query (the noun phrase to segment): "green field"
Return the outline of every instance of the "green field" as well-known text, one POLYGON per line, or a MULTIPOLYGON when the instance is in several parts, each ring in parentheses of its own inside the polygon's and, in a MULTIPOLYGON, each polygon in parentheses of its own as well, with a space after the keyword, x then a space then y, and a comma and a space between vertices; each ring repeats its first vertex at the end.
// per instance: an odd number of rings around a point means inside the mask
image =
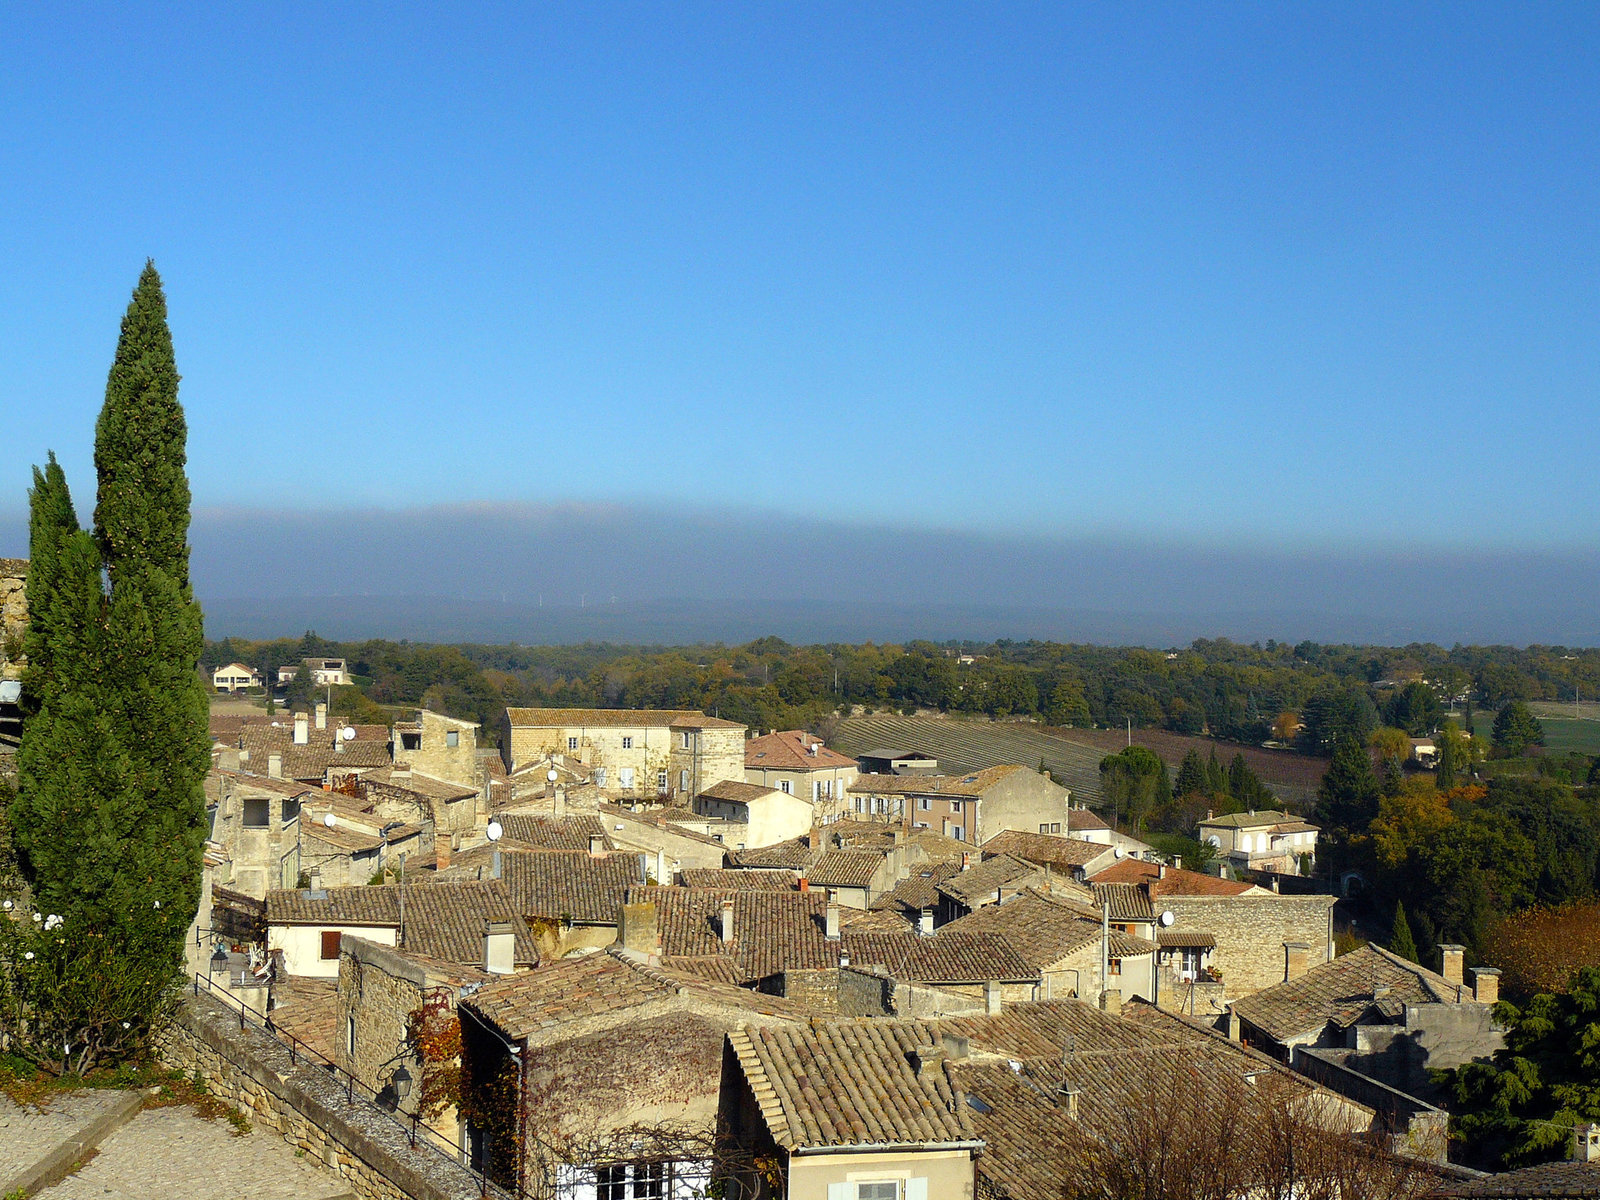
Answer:
MULTIPOLYGON (((1548 752, 1560 754, 1574 752, 1600 756, 1600 705, 1586 703, 1578 709, 1584 716, 1572 717, 1573 705, 1550 702, 1531 702, 1529 706, 1545 731, 1545 747, 1548 752)), ((1493 711, 1474 711, 1474 736, 1482 739, 1485 746, 1490 742, 1495 715, 1493 711)))

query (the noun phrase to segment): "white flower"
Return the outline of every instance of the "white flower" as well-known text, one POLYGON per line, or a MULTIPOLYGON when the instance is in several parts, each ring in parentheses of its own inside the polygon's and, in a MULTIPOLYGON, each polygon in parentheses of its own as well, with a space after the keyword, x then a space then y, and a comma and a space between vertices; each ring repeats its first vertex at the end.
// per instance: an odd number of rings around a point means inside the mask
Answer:
POLYGON ((161 905, 160 900, 155 900, 153 907, 156 909, 160 909, 161 905))
POLYGON ((126 1030, 130 1027, 130 1022, 125 1020, 121 1022, 122 1028, 126 1030))
POLYGON ((32 919, 35 923, 42 921, 42 914, 35 912, 32 915, 32 919))
POLYGON ((64 924, 64 918, 57 914, 52 914, 44 920, 44 930, 50 931, 64 924))
POLYGON ((9 899, 4 900, 3 905, 4 910, 9 911, 14 907, 14 901, 8 898, 9 899))
POLYGON ((30 960, 34 959, 35 955, 33 951, 27 951, 24 955, 25 960, 30 960))

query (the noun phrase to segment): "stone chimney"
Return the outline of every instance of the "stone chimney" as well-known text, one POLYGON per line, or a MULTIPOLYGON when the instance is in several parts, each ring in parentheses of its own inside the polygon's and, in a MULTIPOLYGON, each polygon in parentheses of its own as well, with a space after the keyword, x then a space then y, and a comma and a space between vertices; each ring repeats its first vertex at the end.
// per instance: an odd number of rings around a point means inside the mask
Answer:
POLYGON ((1003 1005, 1002 987, 998 980, 985 981, 984 988, 985 1010, 988 1015, 1000 1015, 1003 1005))
POLYGON ((734 902, 730 897, 721 902, 720 932, 721 940, 725 945, 731 944, 734 938, 734 902))
POLYGON ((936 1076, 945 1058, 945 1051, 943 1045, 925 1045, 916 1047, 910 1053, 910 1060, 918 1079, 932 1078, 936 1076))
POLYGON ((327 703, 319 700, 315 705, 315 714, 314 721, 316 730, 325 730, 327 727, 327 703))
POLYGON ((1309 943, 1299 942, 1285 942, 1284 946, 1285 954, 1285 967, 1284 982, 1296 979, 1305 973, 1309 966, 1310 948, 1309 943))
POLYGON ((1593 1163, 1600 1162, 1600 1124, 1588 1123, 1574 1126, 1571 1154, 1571 1161, 1593 1163))
POLYGON ((1481 1004, 1492 1005, 1498 1001, 1499 979, 1501 973, 1500 969, 1489 967, 1473 968, 1473 985, 1474 999, 1481 1004))
POLYGON ((1182 869, 1182 857, 1179 855, 1172 855, 1172 865, 1174 869, 1182 869))
POLYGON ((514 939, 513 926, 510 921, 486 921, 484 939, 484 971, 493 974, 511 974, 514 970, 514 939))
POLYGON ((934 913, 932 909, 921 909, 918 915, 918 931, 920 935, 925 937, 933 935, 934 930, 934 913))
POLYGON ((656 954, 659 949, 659 918, 657 906, 652 901, 621 905, 619 924, 619 940, 624 948, 648 955, 656 954))
POLYGON ((592 834, 589 838, 589 852, 592 857, 604 857, 607 853, 604 834, 592 834))
POLYGON ((1164 879, 1166 874, 1167 869, 1165 864, 1160 864, 1158 867, 1158 872, 1157 879, 1164 879))
POLYGON ((825 908, 825 933, 828 941, 838 941, 840 937, 840 906, 831 888, 827 894, 827 900, 825 908))
POLYGON ((1101 995, 1101 1008, 1110 1015, 1120 1015, 1121 1003, 1122 999, 1120 989, 1105 989, 1101 995))
POLYGON ((268 757, 268 777, 276 779, 281 779, 283 775, 281 754, 275 753, 271 753, 268 757))
POLYGON ((1227 1035, 1230 1041, 1240 1042, 1242 1037, 1241 1019, 1230 1006, 1227 1016, 1227 1035))
POLYGON ((1067 1119, 1076 1120, 1078 1107, 1079 1090, 1064 1083, 1058 1088, 1055 1099, 1057 1107, 1064 1109, 1067 1119))
POLYGON ((294 726, 293 741, 295 745, 305 745, 309 744, 308 715, 304 711, 294 713, 294 726))
POLYGON ((501 851, 498 849, 494 849, 491 855, 491 879, 497 879, 501 878, 502 870, 502 864, 501 851))
POLYGON ((1450 983, 1459 987, 1463 984, 1464 946, 1457 944, 1441 944, 1439 948, 1441 953, 1441 975, 1450 983))
POLYGON ((452 849, 451 840, 447 835, 443 837, 437 837, 435 843, 436 869, 441 870, 447 869, 451 861, 452 849))
POLYGON ((966 872, 971 866, 971 851, 963 851, 961 855, 961 869, 966 872))
POLYGON ((1270 889, 1274 893, 1280 893, 1280 884, 1276 875, 1273 875, 1269 882, 1270 889))
POLYGON ((965 1060, 970 1056, 970 1041, 967 1037, 950 1033, 946 1033, 941 1036, 941 1045, 945 1052, 947 1060, 953 1062, 965 1060))

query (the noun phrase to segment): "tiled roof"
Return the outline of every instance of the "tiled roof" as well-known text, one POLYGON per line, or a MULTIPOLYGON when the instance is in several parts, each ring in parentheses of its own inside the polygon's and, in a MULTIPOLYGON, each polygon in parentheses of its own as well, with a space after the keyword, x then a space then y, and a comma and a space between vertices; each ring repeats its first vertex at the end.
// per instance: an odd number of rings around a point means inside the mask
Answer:
POLYGON ((1600 1197, 1600 1162, 1561 1161, 1546 1163, 1459 1183, 1451 1183, 1429 1194, 1432 1198, 1472 1198, 1476 1200, 1542 1200, 1549 1197, 1600 1197))
POLYGON ((1278 810, 1261 810, 1252 812, 1225 814, 1221 816, 1210 817, 1197 823, 1202 827, 1212 827, 1242 829, 1254 829, 1284 823, 1300 822, 1300 818, 1278 810))
POLYGON ((994 898, 996 892, 1002 890, 1015 891, 1036 881, 1042 881, 1042 876, 1037 867, 1012 856, 1002 854, 989 858, 978 864, 948 877, 937 885, 937 891, 968 907, 975 907, 977 902, 994 898))
POLYGON ((728 780, 719 782, 701 792, 700 796, 727 802, 747 804, 760 800, 770 795, 784 795, 778 789, 739 781, 728 780))
POLYGON ((636 889, 630 893, 630 901, 654 901, 658 911, 658 932, 663 956, 680 957, 724 956, 738 962, 741 981, 755 981, 787 970, 832 968, 837 965, 840 943, 826 939, 825 919, 826 897, 820 890, 784 892, 666 887, 636 889), (733 900, 734 936, 731 943, 723 943, 720 932, 723 900, 733 900))
POLYGON ((1147 884, 1153 895, 1188 896, 1237 896, 1265 890, 1247 882, 1223 879, 1219 877, 1172 867, 1162 868, 1160 864, 1124 858, 1092 876, 1092 883, 1097 886, 1104 884, 1147 884))
POLYGON ((799 878, 797 871, 778 869, 736 869, 688 868, 680 871, 681 882, 686 887, 753 890, 788 891, 797 890, 799 878))
POLYGON ((296 745, 293 740, 293 723, 291 719, 287 724, 262 724, 245 722, 239 729, 238 746, 249 755, 241 758, 241 765, 254 772, 267 773, 270 754, 281 754, 283 775, 296 779, 321 779, 330 767, 356 768, 389 766, 391 762, 387 742, 357 740, 338 743, 343 749, 335 749, 331 731, 310 729, 307 735, 312 739, 305 745, 296 745))
POLYGON ((874 900, 870 908, 876 910, 889 910, 912 915, 923 910, 936 908, 939 902, 938 884, 961 872, 960 861, 945 861, 927 864, 912 871, 911 875, 897 884, 893 889, 874 900))
POLYGON ((1023 960, 1004 937, 991 933, 939 933, 924 938, 902 924, 900 932, 878 933, 845 928, 843 939, 852 966, 881 965, 896 979, 933 984, 945 983, 970 984, 994 980, 1009 982, 1037 981, 1040 973, 1023 960))
POLYGON ((337 1062, 340 1051, 340 1010, 336 980, 298 977, 282 972, 272 985, 273 1008, 272 1017, 274 1024, 330 1061, 337 1062))
POLYGON ((1016 764, 1002 764, 964 775, 903 776, 893 775, 860 775, 848 790, 852 793, 870 795, 920 795, 970 797, 978 797, 996 783, 1016 772, 1030 769, 1016 764))
POLYGON ((1041 865, 1048 864, 1057 869, 1069 870, 1074 867, 1082 867, 1113 851, 1109 846, 1060 836, 1011 830, 1003 830, 984 843, 982 849, 984 855, 1007 854, 1041 865))
POLYGON ((614 925, 628 890, 645 882, 640 855, 622 852, 597 858, 586 852, 550 851, 537 853, 514 853, 503 855, 501 879, 510 892, 522 915, 532 918, 568 920, 579 923, 614 925))
POLYGON ((602 952, 559 961, 529 972, 502 977, 466 997, 461 1003, 489 1019, 510 1038, 538 1043, 561 1038, 565 1027, 598 1016, 683 1000, 715 1004, 732 1010, 799 1019, 806 1011, 796 1003, 677 971, 650 966, 641 956, 613 947, 602 952))
POLYGON ((784 1149, 855 1146, 900 1147, 979 1145, 964 1105, 960 1104, 945 1071, 937 1065, 919 1072, 911 1060, 921 1031, 905 1021, 815 1023, 809 1027, 741 1028, 728 1037, 775 1141, 784 1149))
MULTIPOLYGON (((405 887, 404 948, 450 962, 468 964, 483 962, 485 924, 490 921, 511 921, 516 935, 515 960, 520 964, 536 963, 539 956, 509 892, 500 882, 430 884, 405 887)), ((338 888, 315 892, 308 889, 269 891, 266 899, 268 925, 364 926, 398 928, 400 924, 400 884, 338 888)))
POLYGON ((706 716, 702 711, 694 710, 609 709, 586 708, 512 708, 505 710, 512 728, 549 728, 604 727, 641 728, 669 727, 688 728, 745 729, 739 723, 706 716))
POLYGON ((1080 904, 1031 889, 1001 904, 985 906, 941 927, 940 933, 998 933, 1007 938, 1030 967, 1040 969, 1050 966, 1068 954, 1100 939, 1103 933, 1099 913, 1080 904))
MULTIPOLYGON (((363 772, 361 777, 364 783, 370 784, 375 783, 410 792, 429 799, 452 801, 474 797, 478 791, 476 787, 438 779, 420 773, 398 770, 391 766, 363 772)), ((341 763, 333 762, 332 769, 337 773, 341 763)))
POLYGON ((1185 948, 1203 949, 1216 947, 1216 940, 1214 934, 1198 931, 1170 929, 1157 930, 1157 943, 1162 949, 1185 948))
POLYGON ((1110 826, 1104 819, 1086 808, 1070 808, 1067 814, 1066 829, 1072 833, 1088 831, 1109 830, 1110 826))
MULTIPOLYGON (((618 804, 602 801, 595 805, 604 823, 609 836, 623 832, 619 827, 630 823, 647 825, 675 836, 692 840, 711 846, 723 848, 725 844, 717 839, 686 828, 656 813, 646 811, 636 812, 618 804)), ((568 801, 573 801, 575 793, 568 791, 568 801)), ((784 865, 763 863, 755 865, 784 865)))
POLYGON ((545 849, 579 851, 589 851, 591 837, 599 836, 608 851, 613 846, 599 817, 593 814, 580 814, 559 816, 543 813, 505 813, 496 816, 506 837, 525 844, 545 849))
POLYGON ((728 851, 728 859, 738 867, 777 868, 798 870, 809 866, 816 854, 807 838, 799 837, 758 848, 728 851))
POLYGON ((745 763, 747 768, 763 768, 794 771, 827 770, 856 767, 856 761, 826 747, 818 738, 799 730, 775 732, 750 739, 746 742, 745 763), (815 753, 808 753, 807 748, 814 745, 817 749, 815 753))
POLYGON ((1446 981, 1442 976, 1375 946, 1369 945, 1313 967, 1296 979, 1264 989, 1232 1003, 1232 1010, 1245 1021, 1283 1043, 1295 1037, 1320 1032, 1329 1022, 1345 1027, 1362 1015, 1375 1003, 1374 988, 1389 988, 1384 998, 1399 1004, 1450 1003, 1471 999, 1471 993, 1446 981))
POLYGON ((1156 917, 1148 890, 1137 884, 1095 882, 1093 889, 1096 902, 1106 910, 1108 920, 1126 922, 1153 922, 1156 917))
POLYGON ((870 886, 872 880, 886 862, 882 855, 871 851, 860 852, 835 850, 822 852, 806 869, 806 878, 813 887, 849 887, 864 888, 870 886))

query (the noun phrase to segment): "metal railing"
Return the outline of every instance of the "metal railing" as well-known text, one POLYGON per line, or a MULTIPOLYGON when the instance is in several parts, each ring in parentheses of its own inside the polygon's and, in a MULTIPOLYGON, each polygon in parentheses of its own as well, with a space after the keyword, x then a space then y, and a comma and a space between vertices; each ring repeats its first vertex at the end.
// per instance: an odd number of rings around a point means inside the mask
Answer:
POLYGON ((472 1168, 466 1148, 422 1121, 419 1113, 410 1113, 404 1120, 384 1104, 379 1094, 351 1073, 293 1034, 277 1025, 268 1014, 254 1008, 225 988, 218 988, 209 977, 197 972, 193 978, 193 993, 198 998, 203 986, 207 994, 221 999, 238 1013, 240 1029, 256 1028, 270 1035, 287 1049, 293 1066, 300 1066, 302 1061, 329 1073, 344 1092, 347 1106, 354 1106, 358 1094, 381 1117, 390 1122, 406 1136, 410 1147, 414 1150, 422 1147, 479 1176, 480 1196, 510 1200, 512 1193, 489 1179, 485 1171, 472 1168))

